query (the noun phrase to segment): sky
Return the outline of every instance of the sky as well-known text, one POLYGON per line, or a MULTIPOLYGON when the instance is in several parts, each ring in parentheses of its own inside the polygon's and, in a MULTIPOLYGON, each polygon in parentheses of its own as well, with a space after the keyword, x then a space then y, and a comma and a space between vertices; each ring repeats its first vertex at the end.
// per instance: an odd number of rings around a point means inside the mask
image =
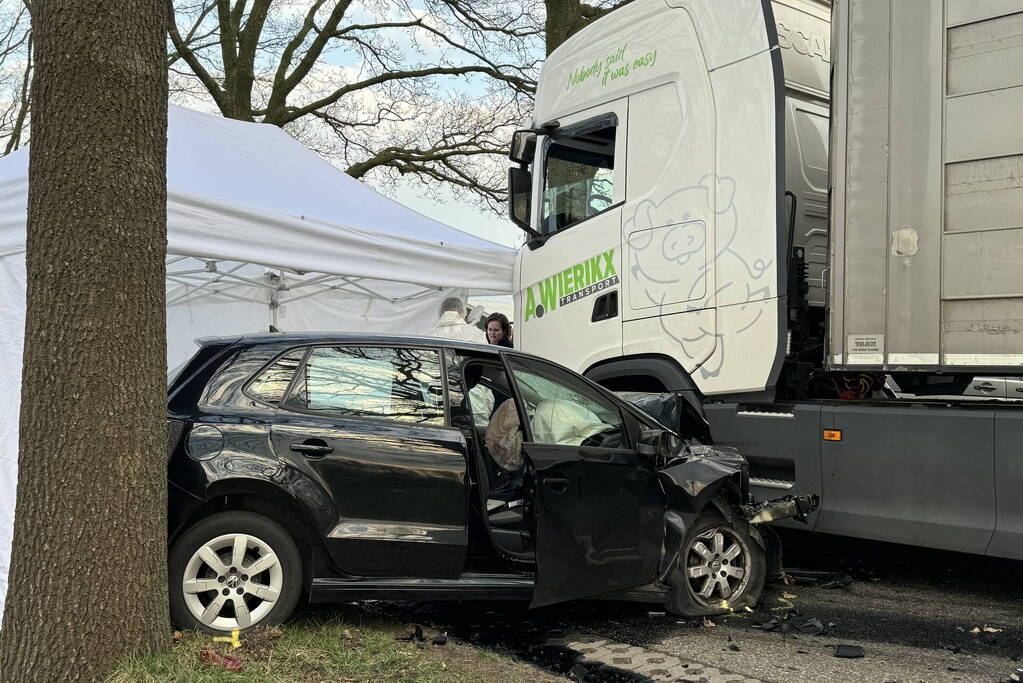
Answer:
POLYGON ((447 200, 440 204, 431 198, 424 197, 422 187, 409 184, 401 186, 391 194, 392 198, 433 219, 468 233, 508 247, 517 248, 523 244, 523 233, 505 216, 497 216, 472 205, 458 200, 449 188, 440 192, 447 200))

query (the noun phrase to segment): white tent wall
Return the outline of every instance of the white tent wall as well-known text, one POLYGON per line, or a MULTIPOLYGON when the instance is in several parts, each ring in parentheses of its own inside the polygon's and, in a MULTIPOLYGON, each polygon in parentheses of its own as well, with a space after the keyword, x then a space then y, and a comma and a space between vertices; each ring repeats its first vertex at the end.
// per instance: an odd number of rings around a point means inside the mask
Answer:
POLYGON ((0 309, 3 313, 3 321, 0 325, 0 420, 0 626, 2 622, 4 599, 6 594, 13 526, 18 457, 20 392, 22 369, 22 342, 25 320, 25 279, 24 252, 0 258, 0 309))
MULTIPOLYGON (((168 151, 168 362, 172 368, 193 354, 195 337, 268 331, 271 322, 284 331, 330 330, 413 334, 423 332, 437 320, 440 301, 451 294, 511 294, 515 251, 443 225, 390 200, 324 162, 274 126, 242 123, 174 107, 169 110, 168 151)), ((25 310, 25 216, 27 201, 28 150, 21 150, 0 160, 0 311, 4 319, 0 331, 0 625, 6 593, 17 481, 18 433, 25 310)))
MULTIPOLYGON (((192 356, 196 348, 194 339, 206 336, 267 332, 272 324, 282 331, 329 331, 416 334, 424 332, 438 320, 441 302, 450 295, 467 300, 466 290, 449 288, 430 289, 410 300, 394 301, 369 294, 334 290, 313 292, 303 298, 300 290, 280 292, 276 317, 270 307, 271 292, 250 287, 230 286, 211 294, 197 292, 190 298, 168 305, 167 312, 168 344, 168 368, 172 369, 192 356), (251 297, 256 300, 239 300, 244 297, 251 297), (288 294, 297 297, 289 300, 288 294)), ((168 303, 184 294, 183 287, 168 288, 168 303)), ((386 291, 391 284, 362 280, 376 291, 386 291)), ((253 267, 249 266, 241 272, 247 272, 253 267)))

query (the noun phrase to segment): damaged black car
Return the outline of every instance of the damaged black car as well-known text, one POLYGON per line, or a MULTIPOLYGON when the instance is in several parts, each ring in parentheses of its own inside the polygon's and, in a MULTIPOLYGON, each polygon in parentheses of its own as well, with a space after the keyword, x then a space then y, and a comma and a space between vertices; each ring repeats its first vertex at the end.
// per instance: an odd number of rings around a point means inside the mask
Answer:
POLYGON ((817 505, 814 499, 750 500, 747 465, 739 453, 683 439, 632 404, 557 364, 505 348, 435 339, 313 334, 272 334, 200 340, 199 352, 170 380, 168 402, 170 597, 172 618, 179 627, 221 632, 280 622, 303 600, 319 602, 373 598, 415 600, 527 599, 534 607, 583 598, 640 600, 660 604, 683 617, 717 613, 755 604, 768 574, 780 571, 780 552, 774 535, 760 523, 807 514, 817 505))

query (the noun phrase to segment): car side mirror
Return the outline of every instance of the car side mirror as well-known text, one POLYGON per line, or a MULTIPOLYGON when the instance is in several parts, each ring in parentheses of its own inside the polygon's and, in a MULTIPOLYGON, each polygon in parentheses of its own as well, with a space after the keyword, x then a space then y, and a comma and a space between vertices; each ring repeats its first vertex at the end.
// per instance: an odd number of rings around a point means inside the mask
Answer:
POLYGON ((681 449, 682 443, 678 436, 669 431, 660 429, 645 429, 640 433, 638 449, 639 454, 663 458, 669 458, 675 456, 681 449))

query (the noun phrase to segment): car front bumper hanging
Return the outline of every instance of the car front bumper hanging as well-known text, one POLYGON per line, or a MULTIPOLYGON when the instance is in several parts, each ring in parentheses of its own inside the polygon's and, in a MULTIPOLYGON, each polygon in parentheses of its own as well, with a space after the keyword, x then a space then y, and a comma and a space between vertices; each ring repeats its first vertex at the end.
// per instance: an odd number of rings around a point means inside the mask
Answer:
POLYGON ((815 493, 804 496, 796 496, 788 495, 780 498, 740 507, 741 513, 750 524, 762 524, 790 518, 805 522, 807 516, 819 508, 819 498, 815 493))

